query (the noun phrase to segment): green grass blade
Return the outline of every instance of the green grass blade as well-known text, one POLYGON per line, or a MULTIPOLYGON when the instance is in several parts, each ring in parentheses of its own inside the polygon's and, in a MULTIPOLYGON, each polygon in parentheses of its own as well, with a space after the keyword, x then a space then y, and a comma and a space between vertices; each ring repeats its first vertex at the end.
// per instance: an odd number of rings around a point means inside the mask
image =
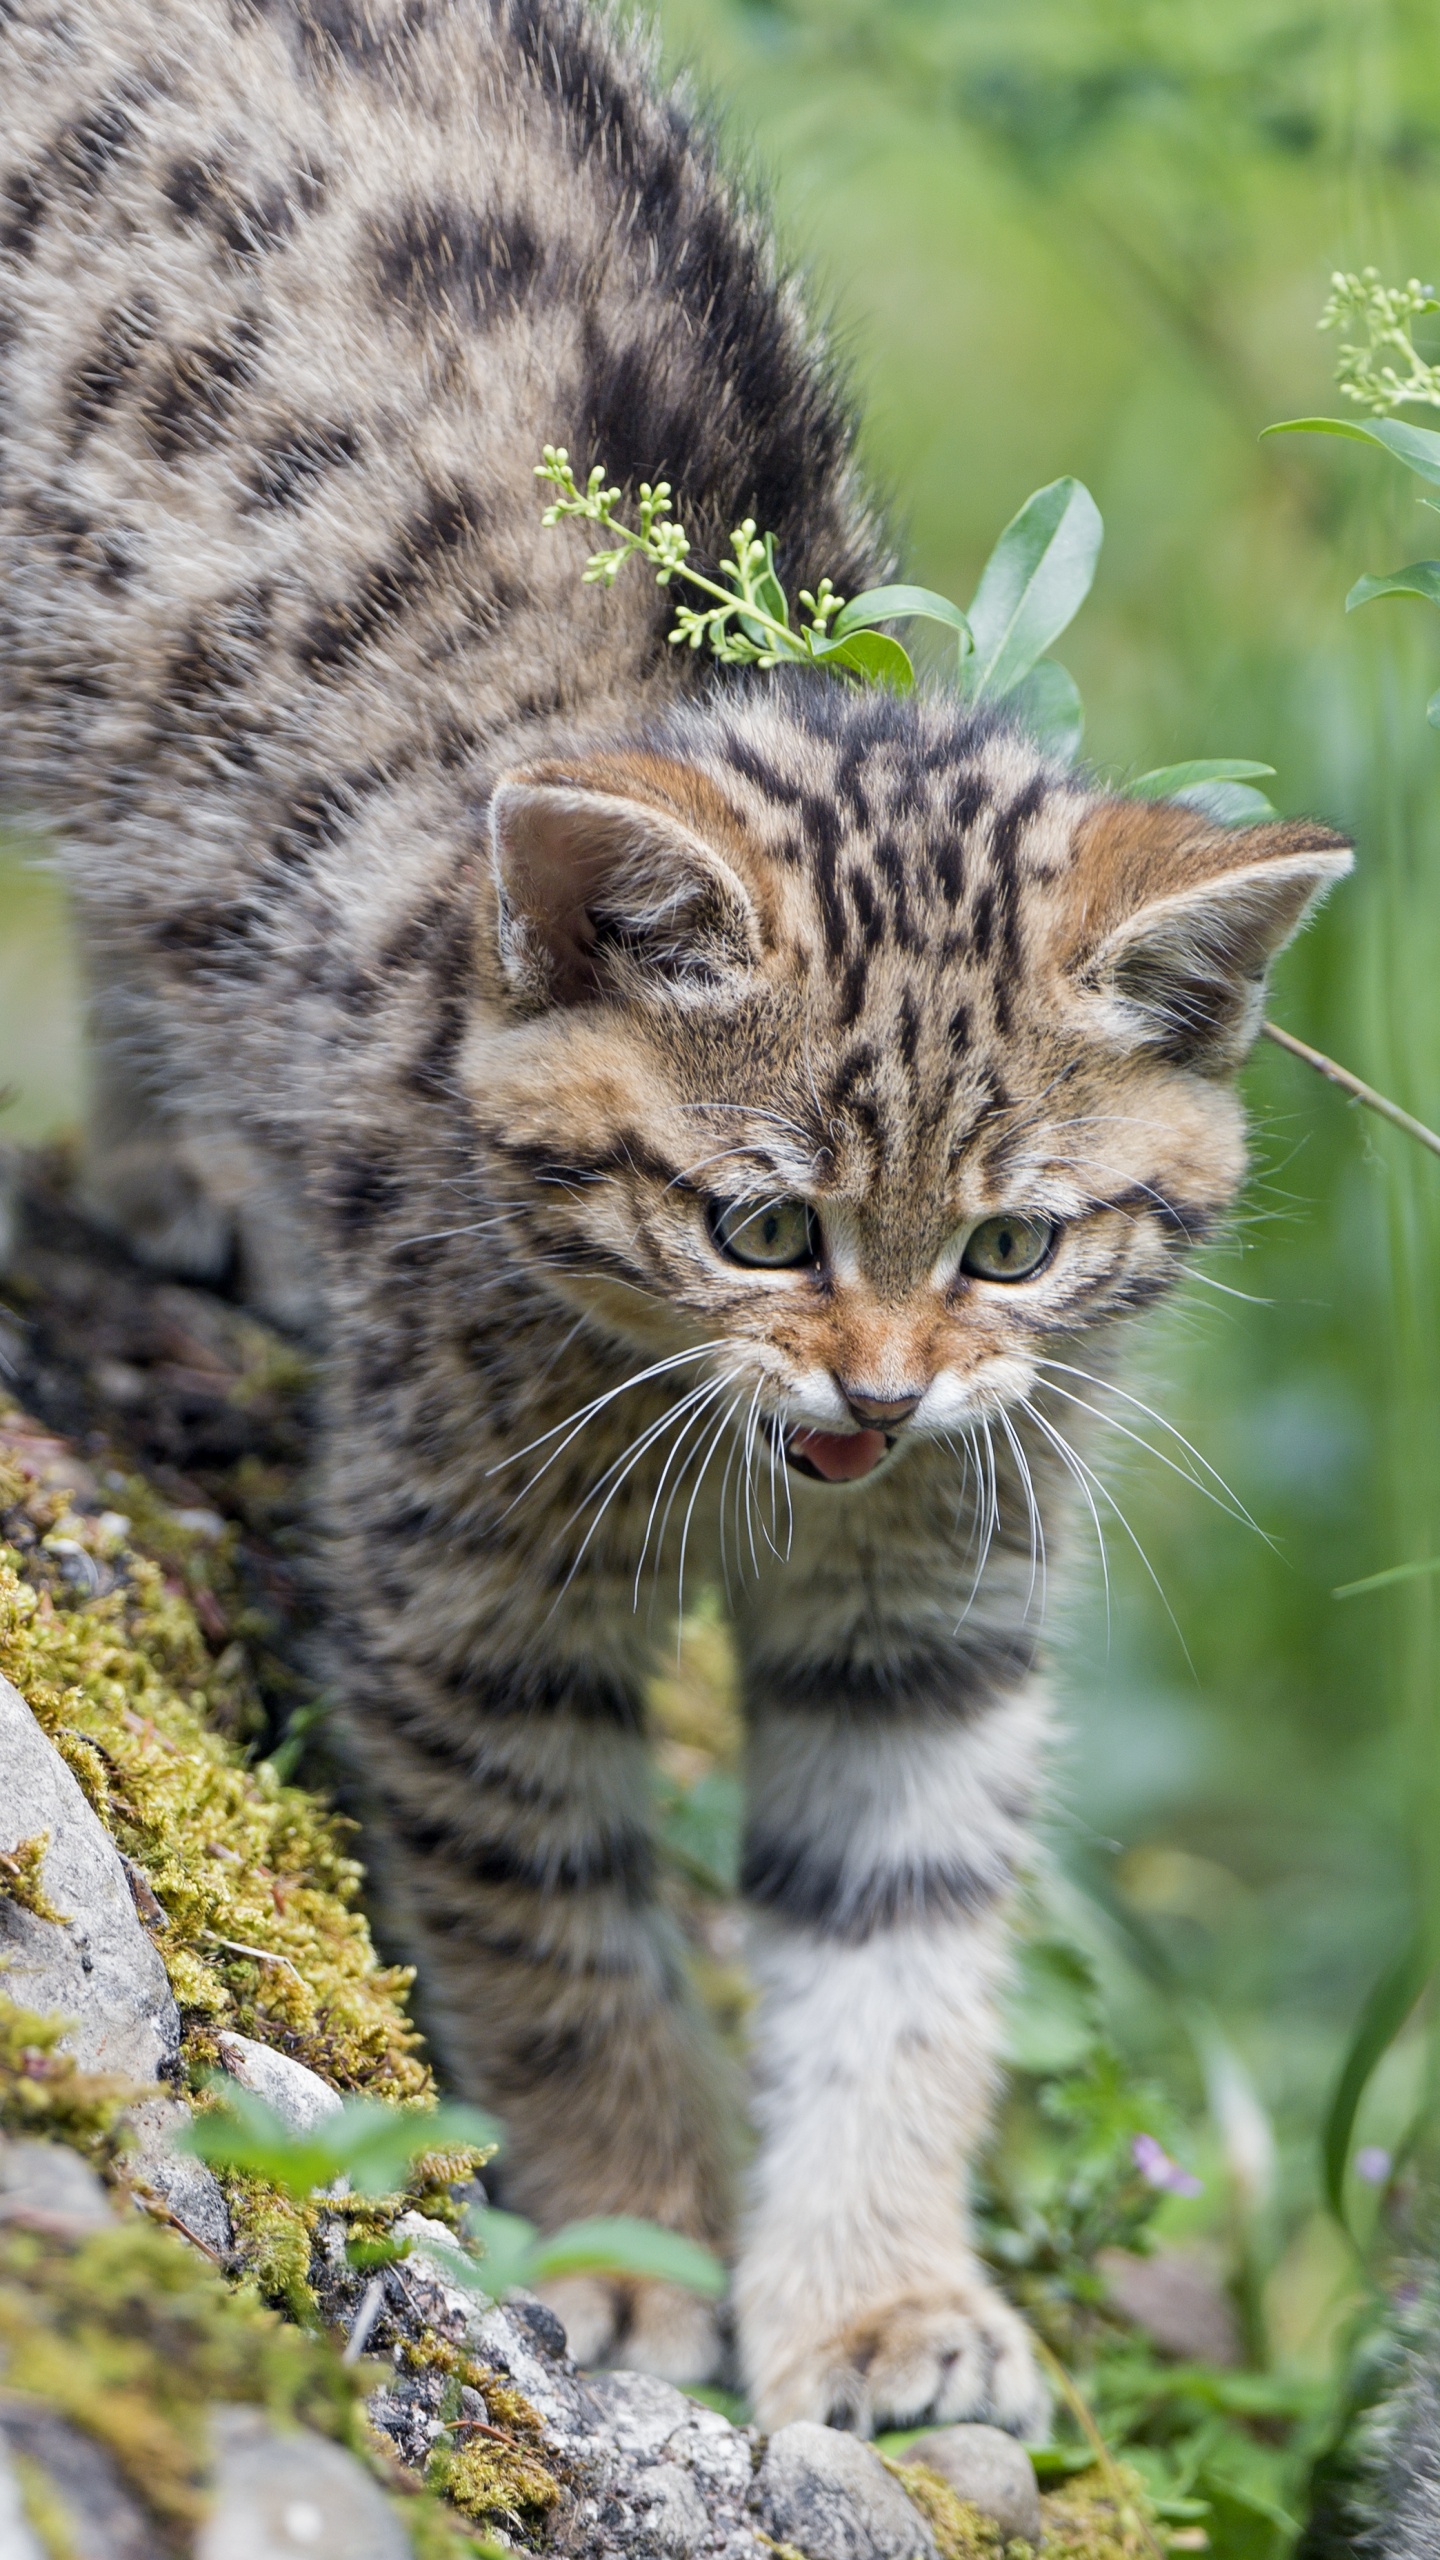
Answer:
POLYGON ((1379 2062, 1402 2029, 1427 1983, 1431 1965, 1422 1941, 1417 1937, 1378 1979, 1365 2002, 1335 2084, 1322 2135, 1321 2151, 1325 2199, 1338 2222, 1348 2228, 1345 2206, 1345 2183, 1355 2122, 1363 2095, 1379 2062))

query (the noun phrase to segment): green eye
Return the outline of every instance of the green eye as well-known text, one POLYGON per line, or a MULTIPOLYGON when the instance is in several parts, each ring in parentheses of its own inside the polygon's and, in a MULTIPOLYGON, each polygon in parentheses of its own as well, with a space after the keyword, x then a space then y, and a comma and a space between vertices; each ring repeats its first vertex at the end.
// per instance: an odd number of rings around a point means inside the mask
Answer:
POLYGON ((983 1221, 969 1236, 960 1265, 963 1273, 993 1281, 1016 1281, 1033 1275, 1048 1258, 1058 1231, 1053 1220, 1005 1214, 983 1221))
POLYGON ((818 1259, 820 1238, 818 1222, 808 1204, 796 1198, 756 1206, 742 1201, 716 1207, 711 1213, 711 1232, 718 1249, 730 1259, 746 1266, 777 1269, 811 1264, 818 1259))

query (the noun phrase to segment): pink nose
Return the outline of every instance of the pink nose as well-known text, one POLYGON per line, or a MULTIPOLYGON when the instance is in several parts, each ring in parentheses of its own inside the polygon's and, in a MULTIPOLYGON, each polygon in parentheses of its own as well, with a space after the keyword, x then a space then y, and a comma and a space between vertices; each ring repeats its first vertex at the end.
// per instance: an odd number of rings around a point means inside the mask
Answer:
POLYGON ((913 1414, 922 1400, 924 1389, 889 1396, 876 1394, 839 1380, 842 1394, 851 1412, 859 1422, 883 1428, 902 1422, 913 1414))

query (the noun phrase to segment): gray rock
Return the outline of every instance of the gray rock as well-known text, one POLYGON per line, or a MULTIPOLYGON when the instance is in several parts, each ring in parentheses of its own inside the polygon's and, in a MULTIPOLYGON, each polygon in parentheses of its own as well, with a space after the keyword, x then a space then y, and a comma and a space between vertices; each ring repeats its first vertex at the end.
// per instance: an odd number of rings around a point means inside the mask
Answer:
POLYGON ((923 2560, 937 2560, 937 2547, 928 2525, 871 2448, 855 2437, 810 2421, 796 2421, 778 2431, 770 2440, 755 2483, 756 2502, 766 2530, 773 2538, 794 2544, 811 2560, 923 2560))
POLYGON ((626 2453, 645 2455, 655 2453, 694 2416, 695 2406, 675 2386, 649 2374, 615 2369, 587 2375, 586 2389, 597 2406, 606 2435, 626 2453))
POLYGON ((99 2178, 76 2152, 64 2145, 40 2140, 0 2138, 0 2225, 14 2221, 64 2237, 77 2236, 90 2229, 108 2226, 114 2218, 99 2178))
POLYGON ((6 1773, 0 1809, 0 1848, 10 1849, 44 1831, 50 1835, 41 1876, 50 1903, 67 1915, 64 1925, 44 1920, 0 1897, 0 1944, 6 1996, 44 2014, 62 2013, 75 2022, 62 2041, 83 2067, 148 2084, 173 2067, 179 2051, 180 2019, 159 1954, 137 1915, 119 1854, 70 1772, 17 1691, 0 1678, 0 1765, 6 1773))
POLYGON ((348 2451, 304 2429, 280 2433, 259 2410, 231 2407, 212 2412, 211 2431, 215 2470, 212 2511, 195 2539, 195 2560, 411 2560, 408 2539, 373 2479, 348 2451))
POLYGON ((293 2059, 247 2037, 227 2030, 217 2036, 226 2074, 270 2105, 294 2132, 308 2132, 342 2106, 341 2096, 313 2071, 293 2059))
POLYGON ((19 2484, 10 2463, 2 2435, 0 2435, 0 2560, 46 2560, 46 2556, 26 2521, 19 2484))
POLYGON ((902 2463, 920 2462, 940 2475, 959 2495, 997 2523, 1008 2538, 1018 2538, 1039 2545, 1043 2529, 1038 2484, 1029 2456, 1015 2438, 999 2429, 981 2424, 961 2423, 934 2430, 910 2443, 901 2457, 902 2463))
POLYGON ((640 2477, 635 2500, 643 2541, 661 2554, 684 2560, 711 2539, 711 2524, 706 2502, 691 2475, 673 2462, 657 2462, 640 2477))
MULTIPOLYGON (((155 2560, 155 2527, 122 2481, 111 2455, 96 2441, 43 2404, 20 2395, 0 2392, 0 2452, 8 2458, 7 2469, 17 2456, 39 2469, 68 2529, 68 2551, 72 2560, 155 2560)), ((6 2537, 3 2495, 0 2491, 0 2560, 27 2560, 35 2543, 6 2537)))
POLYGON ((157 2196, 181 2225, 208 2250, 222 2260, 230 2258, 234 2244, 230 2216, 221 2187, 212 2170, 201 2160, 174 2147, 177 2137, 192 2120, 190 2109, 177 2100, 154 2097, 130 2107, 121 2121, 134 2138, 122 2164, 128 2181, 157 2196))

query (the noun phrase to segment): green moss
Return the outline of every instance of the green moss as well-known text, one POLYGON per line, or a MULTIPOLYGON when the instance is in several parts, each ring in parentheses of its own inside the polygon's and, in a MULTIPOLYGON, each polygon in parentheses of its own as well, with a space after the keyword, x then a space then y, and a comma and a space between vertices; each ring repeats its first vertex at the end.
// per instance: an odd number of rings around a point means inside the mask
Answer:
POLYGON ((116 2121, 135 2092, 132 2084, 113 2075, 83 2073, 72 2058, 57 2049, 68 2022, 62 2017, 44 2017, 0 1997, 0 2132, 21 2136, 53 2136, 104 2162, 116 2152, 116 2121))
POLYGON ((0 1669, 20 1690, 123 1851, 145 1874, 163 1920, 155 1935, 185 2020, 187 2057, 196 2073, 219 2059, 213 2030, 228 2025, 286 2050, 337 2085, 396 2099, 427 2099, 434 2090, 404 2006, 410 1974, 380 1965, 357 1899, 362 1872, 346 1845, 347 1824, 302 1790, 282 1784, 264 1762, 250 1767, 228 1730, 237 1716, 223 1656, 212 1661, 192 1597, 175 1568, 176 1526, 167 1545, 152 1496, 146 1528, 161 1554, 142 1553, 133 1521, 124 1528, 67 1510, 68 1497, 43 1490, 7 1451, 0 1454, 0 1515, 14 1544, 0 1544, 0 1669), (61 1533, 67 1548, 91 1557, 114 1588, 81 1598, 44 1571, 61 1533))
POLYGON ((1032 2560, 1031 2546, 1021 2542, 1006 2545, 997 2524, 972 2504, 961 2499, 951 2484, 925 2464, 896 2462, 882 2455, 888 2470, 898 2480, 931 2527, 942 2560, 1000 2560, 1008 2551, 1032 2560))
POLYGON ((456 2425, 459 2443, 438 2445, 425 2472, 428 2484, 439 2490, 464 2515, 479 2521, 504 2517, 530 2523, 552 2510, 561 2500, 563 2490, 543 2463, 525 2449, 475 2434, 465 2434, 463 2420, 456 2425))
MULTIPOLYGON (((1148 2523, 1149 2511, 1139 2476, 1122 2466, 1115 2473, 1121 2494, 1118 2498, 1097 2467, 1068 2482, 1061 2491, 1041 2498, 1042 2534, 1038 2560, 1152 2560, 1164 2541, 1148 2523)), ((960 2496, 949 2482, 925 2464, 880 2457, 928 2521, 943 2560, 1036 2560, 1031 2544, 1020 2539, 1006 2541, 994 2520, 960 2496)))
POLYGON ((207 2408, 215 2401, 258 2403, 279 2420, 301 2421, 359 2449, 365 2439, 360 2394, 372 2377, 344 2366, 334 2347, 283 2322, 245 2289, 235 2292, 183 2242, 136 2219, 89 2235, 75 2247, 31 2230, 0 2229, 0 2358, 8 2388, 33 2393, 102 2443, 155 2523, 164 2550, 188 2549, 188 2537, 204 2510, 207 2408))
POLYGON ((49 1842, 49 1831, 44 1831, 21 1841, 10 1851, 0 1851, 0 1898, 7 1899, 43 1920, 64 1925, 69 1916, 58 1909, 45 1893, 43 1883, 43 1861, 49 1842))

